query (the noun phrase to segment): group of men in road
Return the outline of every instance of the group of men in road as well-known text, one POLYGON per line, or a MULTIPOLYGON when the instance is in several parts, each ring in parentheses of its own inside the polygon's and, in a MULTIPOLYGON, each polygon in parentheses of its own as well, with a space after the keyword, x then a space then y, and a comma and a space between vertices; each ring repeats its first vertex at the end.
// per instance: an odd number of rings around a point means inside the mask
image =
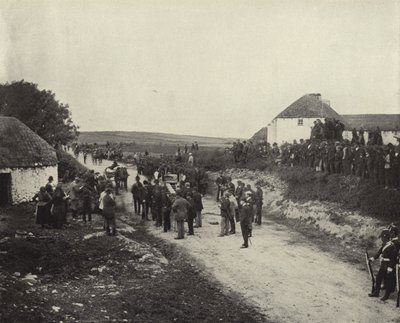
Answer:
POLYGON ((252 224, 255 223, 261 226, 262 219, 263 192, 260 185, 256 183, 256 190, 252 189, 251 184, 246 184, 239 180, 236 188, 230 176, 224 176, 222 171, 216 180, 217 190, 217 194, 216 199, 219 204, 221 219, 221 230, 219 236, 222 237, 236 233, 236 227, 235 222, 240 222, 240 224, 243 240, 243 244, 240 248, 248 248, 249 239, 252 235, 252 224))
POLYGON ((175 192, 168 190, 165 184, 161 185, 159 179, 154 179, 153 183, 145 179, 142 184, 140 177, 136 175, 135 182, 132 186, 131 191, 133 199, 134 209, 135 214, 141 215, 142 220, 150 221, 149 214, 157 227, 163 227, 164 232, 170 231, 172 227, 177 230, 177 235, 176 239, 183 239, 185 234, 184 223, 186 220, 188 227, 188 235, 194 235, 194 227, 202 227, 202 211, 203 207, 202 200, 202 196, 199 192, 197 187, 191 187, 190 183, 181 181, 176 186, 175 192))

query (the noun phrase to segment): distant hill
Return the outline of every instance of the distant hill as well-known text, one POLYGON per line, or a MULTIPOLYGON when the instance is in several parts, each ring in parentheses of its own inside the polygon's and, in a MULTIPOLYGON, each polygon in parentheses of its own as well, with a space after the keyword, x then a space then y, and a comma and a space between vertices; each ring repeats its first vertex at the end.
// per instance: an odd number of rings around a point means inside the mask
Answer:
POLYGON ((183 135, 162 133, 125 131, 98 131, 96 132, 81 132, 78 139, 78 143, 94 143, 103 144, 107 142, 113 143, 117 143, 121 142, 126 143, 130 143, 134 142, 138 144, 159 145, 159 144, 168 145, 175 145, 180 144, 181 146, 185 144, 191 145, 196 140, 200 146, 208 146, 223 147, 231 144, 236 139, 230 138, 205 137, 201 136, 183 135))
POLYGON ((263 127, 252 136, 251 140, 256 141, 263 140, 263 139, 267 140, 268 138, 268 131, 267 127, 263 127))

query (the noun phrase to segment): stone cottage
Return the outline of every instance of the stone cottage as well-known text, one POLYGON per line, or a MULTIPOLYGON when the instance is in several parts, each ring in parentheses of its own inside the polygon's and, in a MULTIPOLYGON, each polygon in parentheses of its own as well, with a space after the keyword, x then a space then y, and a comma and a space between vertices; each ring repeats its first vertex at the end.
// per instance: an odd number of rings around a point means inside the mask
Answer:
POLYGON ((271 143, 277 142, 279 145, 286 142, 291 143, 295 140, 299 141, 301 139, 310 139, 311 129, 314 125, 314 121, 319 119, 323 122, 325 118, 333 118, 337 120, 343 121, 340 115, 330 106, 329 102, 321 99, 321 94, 317 93, 315 94, 307 94, 295 101, 274 118, 268 126, 268 141, 271 143))
POLYGON ((56 151, 43 139, 16 118, 0 116, 0 206, 30 201, 36 192, 38 192, 41 186, 45 186, 49 176, 52 176, 56 182, 58 178, 56 151))

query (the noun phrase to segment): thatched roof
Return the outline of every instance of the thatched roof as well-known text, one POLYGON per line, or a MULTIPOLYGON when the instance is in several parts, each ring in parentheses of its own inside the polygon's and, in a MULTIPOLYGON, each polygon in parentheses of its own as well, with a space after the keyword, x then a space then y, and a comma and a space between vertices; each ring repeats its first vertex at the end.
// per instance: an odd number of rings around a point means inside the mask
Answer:
POLYGON ((57 164, 57 159, 55 150, 43 139, 24 124, 16 118, 0 116, 0 168, 21 168, 28 167, 53 166, 57 164))
POLYGON ((342 118, 346 121, 347 125, 346 126, 346 130, 351 130, 355 127, 358 131, 361 127, 366 131, 375 130, 377 126, 383 131, 400 131, 400 114, 358 114, 356 115, 342 115, 342 118))
POLYGON ((334 118, 341 121, 340 115, 325 102, 321 100, 321 94, 306 94, 294 102, 279 114, 276 118, 334 118))
POLYGON ((268 138, 268 127, 263 127, 252 136, 251 139, 252 140, 257 141, 255 142, 262 140, 267 140, 268 138))

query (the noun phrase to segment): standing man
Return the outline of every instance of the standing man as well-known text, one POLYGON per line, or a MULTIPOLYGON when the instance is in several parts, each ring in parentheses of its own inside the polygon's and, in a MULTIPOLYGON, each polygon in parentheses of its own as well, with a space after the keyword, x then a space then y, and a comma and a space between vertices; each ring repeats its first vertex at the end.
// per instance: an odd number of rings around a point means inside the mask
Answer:
POLYGON ((186 200, 189 202, 190 206, 188 209, 187 221, 188 225, 188 235, 194 235, 194 228, 193 223, 194 225, 194 219, 196 215, 194 208, 194 202, 192 196, 192 192, 188 191, 186 195, 186 200))
POLYGON ((367 295, 370 297, 379 297, 381 286, 383 280, 385 287, 385 295, 380 299, 384 301, 389 298, 390 294, 395 291, 396 278, 395 277, 395 268, 397 260, 397 250, 394 244, 390 240, 390 235, 389 230, 385 229, 381 233, 380 237, 382 241, 382 246, 374 256, 370 258, 371 262, 379 258, 381 262, 379 271, 376 277, 374 292, 367 295))
POLYGON ((155 214, 156 221, 156 225, 157 227, 162 226, 162 205, 163 205, 162 201, 162 197, 161 186, 160 187, 159 182, 156 178, 155 183, 153 190, 153 197, 152 214, 155 214))
POLYGON ((263 196, 263 192, 260 185, 258 184, 256 184, 255 200, 256 212, 256 217, 255 222, 259 225, 261 225, 262 219, 262 214, 263 196))
POLYGON ((240 202, 242 207, 241 206, 240 215, 240 222, 243 239, 244 242, 241 248, 248 248, 248 239, 250 235, 251 237, 251 225, 253 214, 253 207, 252 194, 250 191, 246 191, 244 199, 240 202))
POLYGON ((202 227, 202 214, 201 214, 203 209, 202 198, 201 194, 198 191, 197 187, 194 187, 193 190, 193 194, 194 208, 196 215, 195 220, 196 218, 196 226, 197 228, 202 227))
POLYGON ((172 203, 168 195, 167 196, 167 191, 166 187, 162 187, 161 197, 162 203, 162 214, 163 220, 162 218, 163 227, 163 231, 166 232, 170 230, 171 230, 171 222, 170 215, 172 203))
POLYGON ((140 188, 142 185, 142 183, 140 181, 140 177, 137 175, 135 179, 137 181, 132 185, 131 192, 133 197, 134 207, 135 214, 140 214, 141 205, 140 194, 140 188))
POLYGON ((217 192, 216 201, 218 202, 221 195, 221 198, 223 194, 225 189, 226 179, 223 175, 223 171, 220 171, 219 177, 216 180, 217 188, 217 192))
POLYGON ((92 218, 92 196, 94 195, 94 191, 90 184, 86 183, 85 184, 81 189, 80 191, 82 195, 83 203, 83 222, 86 223, 86 213, 88 216, 88 220, 91 224, 92 218))
POLYGON ((221 231, 218 237, 222 237, 229 234, 229 226, 230 206, 229 193, 225 192, 221 198, 218 207, 220 208, 220 212, 221 220, 220 219, 221 231))
POLYGON ((236 226, 235 222, 238 212, 238 204, 236 199, 234 195, 230 193, 229 192, 230 210, 229 218, 230 224, 230 234, 235 234, 236 232, 236 226))
POLYGON ((111 188, 107 188, 105 192, 106 192, 102 200, 103 204, 103 213, 106 223, 106 230, 108 235, 111 235, 110 228, 111 224, 112 234, 114 237, 116 234, 115 208, 116 204, 116 203, 112 196, 111 197, 112 190, 111 188))
POLYGON ((188 211, 191 206, 190 205, 188 201, 182 197, 180 192, 177 192, 176 199, 173 204, 172 207, 177 225, 178 236, 174 239, 184 239, 184 222, 187 218, 188 211))
POLYGON ((194 164, 194 157, 192 153, 189 153, 188 161, 188 165, 191 166, 195 165, 194 164))

